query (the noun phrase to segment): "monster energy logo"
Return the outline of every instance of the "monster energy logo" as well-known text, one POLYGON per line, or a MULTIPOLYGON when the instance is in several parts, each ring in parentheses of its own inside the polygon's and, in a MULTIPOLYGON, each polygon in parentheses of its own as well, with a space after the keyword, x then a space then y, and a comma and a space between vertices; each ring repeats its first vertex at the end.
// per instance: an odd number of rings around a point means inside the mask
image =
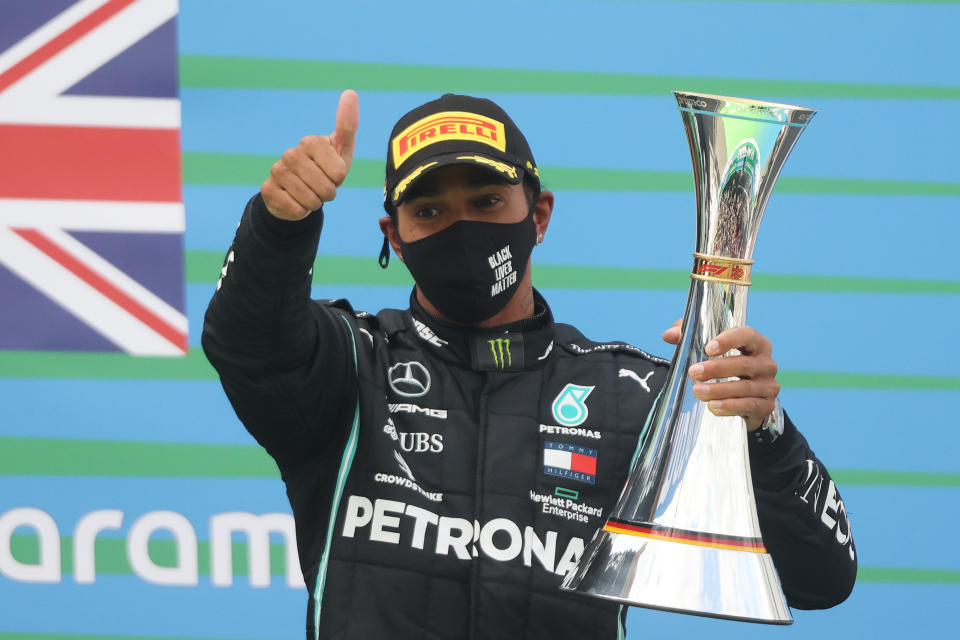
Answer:
POLYGON ((510 347, 511 343, 510 339, 498 338, 487 341, 490 347, 493 358, 497 368, 501 370, 512 366, 512 356, 510 347))

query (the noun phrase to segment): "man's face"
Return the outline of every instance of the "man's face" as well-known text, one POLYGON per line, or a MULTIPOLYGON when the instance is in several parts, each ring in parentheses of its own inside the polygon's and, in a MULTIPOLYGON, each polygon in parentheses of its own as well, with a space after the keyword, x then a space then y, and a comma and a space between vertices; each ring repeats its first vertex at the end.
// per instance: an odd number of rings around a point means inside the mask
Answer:
POLYGON ((493 173, 475 165, 459 164, 440 168, 424 177, 413 186, 407 200, 397 207, 396 215, 397 229, 402 240, 411 243, 440 231, 460 220, 468 220, 501 223, 513 223, 522 221, 528 214, 530 206, 522 184, 512 185, 500 182, 493 173))

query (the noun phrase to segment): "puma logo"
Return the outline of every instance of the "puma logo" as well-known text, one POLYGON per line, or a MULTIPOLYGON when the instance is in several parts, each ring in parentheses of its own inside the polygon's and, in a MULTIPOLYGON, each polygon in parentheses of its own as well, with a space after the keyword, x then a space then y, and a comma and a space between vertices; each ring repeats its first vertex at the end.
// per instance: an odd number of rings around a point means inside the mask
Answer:
POLYGON ((654 371, 650 371, 644 378, 640 378, 638 374, 631 370, 623 368, 619 369, 619 377, 625 377, 630 378, 638 382, 645 391, 649 393, 651 390, 647 382, 654 373, 654 371))

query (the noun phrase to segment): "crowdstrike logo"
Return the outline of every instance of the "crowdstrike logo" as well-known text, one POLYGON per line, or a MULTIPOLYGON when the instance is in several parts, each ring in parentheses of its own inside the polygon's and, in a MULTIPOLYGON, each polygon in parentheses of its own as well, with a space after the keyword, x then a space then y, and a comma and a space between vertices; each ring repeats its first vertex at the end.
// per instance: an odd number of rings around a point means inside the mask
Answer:
POLYGON ((431 386, 431 377, 425 366, 417 361, 412 361, 394 364, 388 371, 388 381, 392 390, 399 395, 406 397, 420 397, 426 395, 431 386))
POLYGON ((547 531, 542 536, 531 526, 522 527, 508 518, 495 518, 483 523, 462 518, 442 516, 427 509, 397 501, 382 499, 371 500, 363 496, 351 495, 348 500, 341 535, 346 538, 363 538, 375 542, 399 545, 444 556, 452 555, 462 561, 471 561, 478 556, 505 563, 521 560, 524 566, 533 567, 535 562, 546 571, 562 576, 566 575, 576 564, 584 550, 584 540, 573 536, 562 547, 557 531, 547 531))
POLYGON ((411 481, 416 482, 416 479, 409 466, 400 454, 396 451, 394 451, 394 456, 401 470, 411 481))

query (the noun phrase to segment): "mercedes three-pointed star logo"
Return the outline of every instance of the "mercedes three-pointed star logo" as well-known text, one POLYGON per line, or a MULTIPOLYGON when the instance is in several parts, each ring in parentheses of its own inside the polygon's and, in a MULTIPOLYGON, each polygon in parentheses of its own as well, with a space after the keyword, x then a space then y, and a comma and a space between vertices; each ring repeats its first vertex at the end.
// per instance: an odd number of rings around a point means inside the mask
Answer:
POLYGON ((425 395, 431 387, 431 377, 425 366, 417 361, 396 363, 388 371, 388 379, 390 387, 398 394, 405 397, 420 397, 425 395))

